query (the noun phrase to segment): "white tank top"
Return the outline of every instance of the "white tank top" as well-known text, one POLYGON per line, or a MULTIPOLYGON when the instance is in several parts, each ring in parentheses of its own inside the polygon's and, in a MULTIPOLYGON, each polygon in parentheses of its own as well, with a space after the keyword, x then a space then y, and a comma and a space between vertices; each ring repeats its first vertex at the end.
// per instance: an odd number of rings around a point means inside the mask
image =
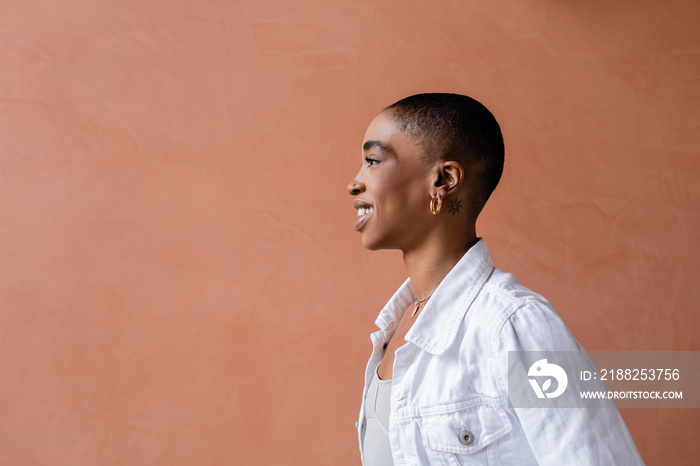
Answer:
POLYGON ((389 436, 389 422, 392 380, 382 380, 378 377, 376 368, 368 389, 365 404, 365 416, 366 424, 363 444, 364 448, 363 457, 365 466, 393 466, 389 436))

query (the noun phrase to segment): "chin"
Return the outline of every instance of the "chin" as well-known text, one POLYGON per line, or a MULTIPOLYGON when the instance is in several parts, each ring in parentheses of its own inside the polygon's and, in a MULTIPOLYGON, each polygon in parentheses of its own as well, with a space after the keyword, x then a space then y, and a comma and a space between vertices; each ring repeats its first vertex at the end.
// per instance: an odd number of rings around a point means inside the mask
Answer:
POLYGON ((363 238, 362 241, 363 246, 367 249, 370 250, 377 250, 378 248, 372 243, 368 241, 363 238))
POLYGON ((362 243, 365 248, 369 250, 375 250, 379 249, 374 241, 373 241, 364 234, 362 234, 362 243))
POLYGON ((399 249, 398 247, 390 245, 380 240, 373 239, 369 238, 364 234, 362 237, 362 242, 364 247, 369 250, 380 250, 395 249, 399 249))

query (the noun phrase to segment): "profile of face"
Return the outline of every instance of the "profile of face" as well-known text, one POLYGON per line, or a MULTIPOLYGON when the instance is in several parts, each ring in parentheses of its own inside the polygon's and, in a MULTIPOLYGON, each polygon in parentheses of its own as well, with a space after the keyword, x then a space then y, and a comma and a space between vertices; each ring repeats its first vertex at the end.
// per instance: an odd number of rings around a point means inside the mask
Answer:
POLYGON ((404 251, 418 246, 426 237, 426 231, 435 218, 430 212, 429 206, 436 179, 434 164, 430 164, 421 157, 420 146, 399 130, 389 110, 381 113, 371 122, 364 137, 362 155, 362 166, 357 174, 347 187, 349 194, 354 197, 353 205, 358 211, 358 217, 354 227, 361 233, 364 246, 369 249, 399 249, 404 251))

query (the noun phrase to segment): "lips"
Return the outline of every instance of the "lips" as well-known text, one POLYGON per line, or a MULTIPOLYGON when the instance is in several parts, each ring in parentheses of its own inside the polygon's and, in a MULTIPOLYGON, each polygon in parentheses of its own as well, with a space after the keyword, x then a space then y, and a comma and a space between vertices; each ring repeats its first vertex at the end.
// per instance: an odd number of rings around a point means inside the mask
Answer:
POLYGON ((368 203, 364 201, 356 198, 353 202, 353 207, 357 209, 358 213, 358 218, 354 225, 356 231, 358 231, 362 228, 372 215, 374 210, 373 206, 368 203))

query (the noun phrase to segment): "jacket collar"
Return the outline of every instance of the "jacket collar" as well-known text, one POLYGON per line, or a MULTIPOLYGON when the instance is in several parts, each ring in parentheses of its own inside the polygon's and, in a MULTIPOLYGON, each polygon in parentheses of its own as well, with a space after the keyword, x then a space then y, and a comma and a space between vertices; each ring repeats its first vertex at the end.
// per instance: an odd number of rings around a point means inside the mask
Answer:
MULTIPOLYGON (((442 354, 452 345, 462 321, 473 301, 494 268, 493 263, 483 238, 471 247, 441 282, 405 337, 407 341, 432 354, 442 354)), ((393 331, 406 310, 413 300, 413 289, 409 278, 403 283, 380 313, 375 323, 382 330, 393 331)))

